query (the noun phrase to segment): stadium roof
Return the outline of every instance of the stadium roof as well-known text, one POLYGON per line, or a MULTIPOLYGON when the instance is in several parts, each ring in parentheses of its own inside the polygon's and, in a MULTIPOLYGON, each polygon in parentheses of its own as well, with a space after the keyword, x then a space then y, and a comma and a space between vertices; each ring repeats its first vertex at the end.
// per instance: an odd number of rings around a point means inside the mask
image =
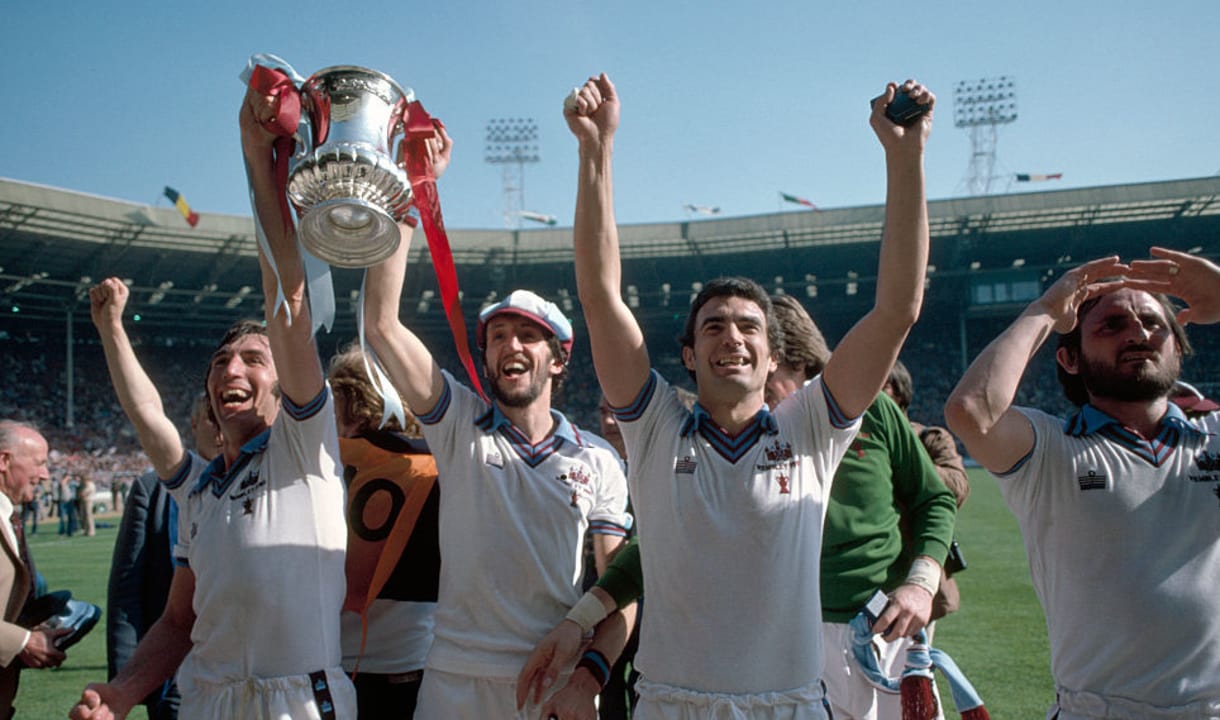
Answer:
MULTIPOLYGON (((131 307, 148 324, 180 329, 225 327, 235 318, 261 314, 261 292, 251 217, 203 214, 196 228, 187 226, 175 208, 143 205, 0 178, 0 318, 0 330, 66 320, 88 322, 87 287, 113 274, 127 279, 133 288, 131 307)), ((1214 257, 1220 250, 1220 176, 1186 180, 944 200, 929 203, 934 273, 1021 266, 1030 252, 1034 264, 1071 263, 1071 238, 1095 238, 1126 227, 1146 250, 1150 229, 1189 222, 1192 249, 1214 257)), ((880 205, 619 227, 627 283, 635 271, 653 280, 672 270, 682 282, 728 272, 801 272, 814 257, 843 281, 875 273, 875 247, 881 236, 885 208, 880 205), (764 265, 741 267, 741 258, 772 258, 764 265)), ((505 293, 524 279, 542 285, 541 290, 574 296, 570 227, 522 230, 450 230, 449 237, 466 294, 482 298, 505 293)), ((436 287, 423 239, 411 249, 409 287, 436 287)), ((342 299, 354 297, 360 283, 359 271, 336 272, 341 317, 352 313, 342 299)), ((424 290, 407 303, 424 315, 430 296, 424 290)), ((436 309, 430 316, 444 322, 436 309)))

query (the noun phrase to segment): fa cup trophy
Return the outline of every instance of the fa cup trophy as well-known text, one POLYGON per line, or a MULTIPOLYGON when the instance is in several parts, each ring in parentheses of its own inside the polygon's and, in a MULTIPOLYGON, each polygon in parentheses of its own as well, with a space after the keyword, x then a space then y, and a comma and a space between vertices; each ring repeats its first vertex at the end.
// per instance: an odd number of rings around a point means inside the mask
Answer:
POLYGON ((310 253, 332 265, 344 267, 369 267, 392 255, 400 241, 396 223, 405 216, 412 200, 412 189, 406 173, 395 154, 404 133, 404 110, 414 97, 384 73, 356 66, 337 66, 320 70, 305 81, 301 89, 302 124, 298 131, 299 143, 290 161, 287 193, 300 215, 298 238, 310 253))

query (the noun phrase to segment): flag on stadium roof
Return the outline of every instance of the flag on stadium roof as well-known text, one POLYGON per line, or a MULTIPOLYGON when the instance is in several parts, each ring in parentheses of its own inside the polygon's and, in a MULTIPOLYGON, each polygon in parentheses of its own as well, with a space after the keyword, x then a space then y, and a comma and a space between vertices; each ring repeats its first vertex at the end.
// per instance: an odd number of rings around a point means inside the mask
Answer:
POLYGON ((806 206, 812 210, 820 212, 819 208, 811 201, 805 198, 780 192, 782 199, 787 202, 806 206))
POLYGON ((1023 174, 1019 173, 1015 175, 1018 182, 1037 182, 1062 179, 1063 175, 1062 173, 1043 174, 1023 174))
POLYGON ((183 197, 174 189, 167 186, 164 189, 164 195, 175 205, 186 221, 191 227, 195 227, 199 221, 199 215, 191 209, 189 205, 183 197))
POLYGON ((529 211, 521 210, 516 214, 525 219, 544 224, 549 226, 553 226, 557 224, 557 219, 555 216, 529 211))
POLYGON ((710 215, 715 215, 720 213, 720 208, 716 206, 710 206, 691 204, 686 204, 684 207, 685 210, 691 213, 710 215))

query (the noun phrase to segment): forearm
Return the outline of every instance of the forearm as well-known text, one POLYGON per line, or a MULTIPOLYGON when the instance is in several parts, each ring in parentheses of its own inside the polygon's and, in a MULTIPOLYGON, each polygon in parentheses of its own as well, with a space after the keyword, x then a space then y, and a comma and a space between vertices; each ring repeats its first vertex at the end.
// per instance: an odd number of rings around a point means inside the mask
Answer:
POLYGON ((112 385, 125 414, 135 427, 142 447, 160 477, 168 477, 183 459, 184 449, 178 431, 165 412, 161 396, 137 358, 121 321, 101 324, 98 329, 112 385))
POLYGON ((604 143, 582 142, 579 149, 579 171, 574 225, 575 267, 579 296, 583 305, 604 306, 607 302, 619 298, 621 290, 621 265, 616 222, 614 217, 612 164, 613 140, 608 138, 604 143))
POLYGON ((428 349, 418 337, 402 324, 399 315, 401 297, 412 233, 409 227, 400 224, 401 237, 398 249, 381 264, 371 267, 367 271, 364 296, 364 316, 366 340, 382 364, 392 382, 415 414, 427 413, 435 406, 443 387, 440 371, 428 349))
POLYGON ((905 334, 918 318, 922 302, 929 247, 929 232, 922 148, 918 151, 905 146, 886 151, 887 187, 884 230, 880 251, 875 307, 905 334))
POLYGON ((924 186, 922 149, 902 146, 887 150, 887 199, 877 278, 874 307, 847 333, 831 355, 823 374, 823 378, 843 413, 850 417, 858 416, 866 410, 882 387, 910 329, 918 317, 923 297, 923 288, 928 254, 929 234, 924 186))
POLYGON ((1033 356, 1053 331, 1054 320, 1035 304, 1031 305, 1002 333, 989 344, 970 365, 950 395, 945 409, 946 419, 952 431, 970 445, 968 438, 987 434, 1010 408, 1024 372, 1033 356))
POLYGON ((130 659, 109 684, 119 699, 118 703, 111 702, 112 709, 121 709, 125 712, 136 705, 173 675, 191 648, 190 628, 177 625, 164 614, 140 641, 130 659))
POLYGON ((612 158, 612 139, 603 144, 581 143, 578 188, 574 226, 575 264, 578 294, 589 330, 591 353, 602 388, 612 404, 625 404, 637 392, 647 376, 649 363, 642 331, 621 296, 621 262, 617 229, 613 207, 612 158))

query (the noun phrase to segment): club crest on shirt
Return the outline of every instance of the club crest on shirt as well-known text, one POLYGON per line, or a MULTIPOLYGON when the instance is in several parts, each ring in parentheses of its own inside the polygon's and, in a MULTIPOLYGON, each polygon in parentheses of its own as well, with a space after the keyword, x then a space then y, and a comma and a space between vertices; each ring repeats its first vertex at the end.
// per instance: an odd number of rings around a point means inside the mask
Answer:
POLYGON ((229 496, 230 500, 234 502, 241 502, 243 505, 243 510, 244 514, 252 514, 252 510, 246 509, 252 506, 252 500, 255 493, 261 490, 266 484, 257 469, 253 469, 240 483, 236 489, 229 496))
POLYGON ((492 449, 486 453, 484 461, 485 464, 499 469, 503 469, 504 465, 503 457, 498 450, 492 449))
POLYGON ((1106 475, 1098 473, 1096 470, 1090 470, 1084 475, 1078 476, 1078 483, 1081 491, 1094 490, 1106 490, 1108 483, 1108 479, 1106 475))
POLYGON ((697 466, 695 460, 690 456, 684 456, 675 460, 674 470, 675 474, 694 474, 697 466))
POLYGON ((784 441, 777 439, 763 449, 763 456, 764 462, 757 464, 756 469, 760 471, 766 471, 774 469, 788 467, 793 463, 793 452, 790 444, 784 441))
POLYGON ((593 486, 593 479, 588 469, 582 465, 574 464, 567 470, 556 477, 557 481, 566 485, 569 489, 569 505, 574 508, 580 508, 580 498, 592 498, 594 493, 593 486))

